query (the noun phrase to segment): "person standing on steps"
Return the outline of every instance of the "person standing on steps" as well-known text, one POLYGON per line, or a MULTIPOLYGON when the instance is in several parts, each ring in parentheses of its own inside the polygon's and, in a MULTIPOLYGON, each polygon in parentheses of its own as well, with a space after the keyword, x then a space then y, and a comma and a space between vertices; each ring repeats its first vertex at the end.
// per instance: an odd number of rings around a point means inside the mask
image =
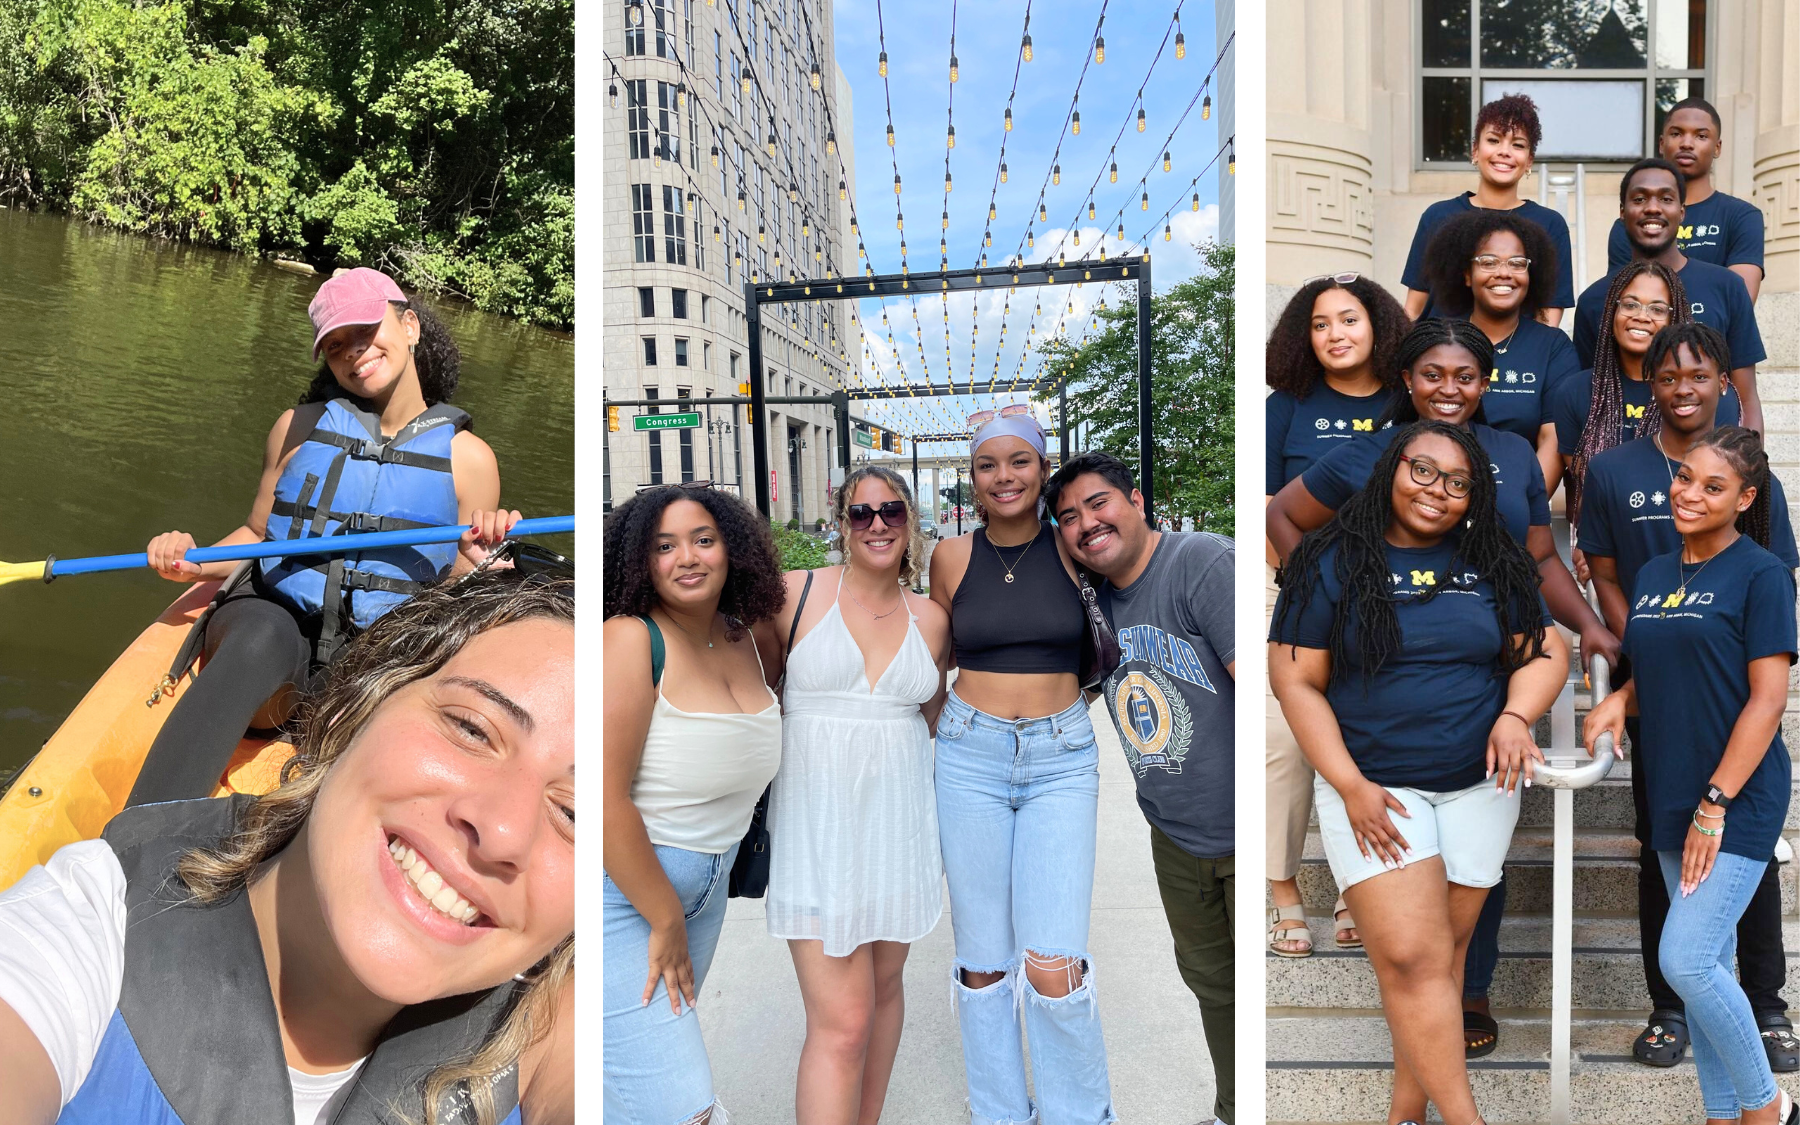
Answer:
POLYGON ((1231 539, 1211 533, 1154 532, 1143 517, 1143 500, 1126 465, 1103 452, 1072 457, 1045 486, 1046 508, 1056 520, 1060 540, 1076 562, 1106 579, 1097 594, 1101 608, 1121 643, 1121 662, 1101 692, 1135 777, 1139 807, 1150 824, 1152 857, 1180 972, 1198 1001, 1216 1082, 1215 1120, 1223 1125, 1235 1124, 1234 837, 1235 554, 1231 539))
MULTIPOLYGON (((1456 217, 1480 210, 1511 212, 1538 225, 1549 239, 1559 263, 1573 262, 1568 224, 1559 212, 1520 197, 1520 184, 1530 171, 1542 133, 1535 103, 1526 95, 1510 94, 1483 105, 1476 120, 1471 160, 1480 178, 1476 190, 1430 205, 1420 217, 1400 281, 1407 291, 1404 309, 1415 321, 1444 313, 1434 307, 1426 265, 1426 251, 1438 228, 1456 217)), ((1540 313, 1546 325, 1559 325, 1564 309, 1575 303, 1571 273, 1559 278, 1549 302, 1540 313)))
MULTIPOLYGON (((1685 222, 1685 176, 1676 166, 1660 158, 1648 158, 1633 165, 1622 179, 1620 189, 1620 218, 1632 251, 1632 261, 1649 260, 1665 266, 1680 278, 1693 318, 1718 330, 1727 340, 1735 366, 1730 381, 1742 399, 1743 422, 1747 427, 1760 430, 1764 423, 1755 381, 1755 365, 1767 359, 1750 295, 1743 278, 1726 267, 1684 254, 1678 245, 1678 234, 1685 222)), ((1617 270, 1589 285, 1578 298, 1572 338, 1579 358, 1587 369, 1594 366, 1604 307, 1617 270)))
POLYGON ((917 509, 903 477, 886 467, 854 468, 834 493, 834 514, 844 552, 844 565, 786 574, 786 606, 768 626, 777 651, 783 651, 783 760, 769 802, 770 870, 766 914, 770 935, 788 940, 806 1014, 806 1033, 796 1080, 795 1118, 801 1125, 874 1124, 879 1121, 905 1017, 902 978, 910 944, 929 934, 942 915, 942 867, 933 780, 932 727, 943 706, 951 641, 949 619, 939 604, 907 590, 918 583, 926 550, 917 509))
POLYGON ((949 612, 958 674, 937 724, 936 795, 956 950, 952 973, 973 1125, 1042 1121, 1042 1125, 1107 1125, 1115 1119, 1088 943, 1097 842, 1098 750, 1078 676, 1088 625, 1074 572, 1053 526, 1041 518, 1042 486, 1050 474, 1043 431, 1023 406, 996 416, 984 411, 971 418, 971 474, 980 528, 938 544, 930 559, 930 597, 949 612), (1030 1042, 1036 1098, 1030 1097, 1020 1033, 1021 1016, 1030 1042))
POLYGON ((1642 741, 1634 749, 1634 773, 1643 770, 1649 846, 1659 861, 1670 905, 1657 949, 1659 969, 1682 1002, 1692 1035, 1702 1101, 1708 1122, 1795 1125, 1800 1111, 1773 1078, 1750 1002, 1730 970, 1738 926, 1765 874, 1790 803, 1793 765, 1780 730, 1796 648, 1795 579, 1787 563, 1770 552, 1769 463, 1757 433, 1740 427, 1722 427, 1690 442, 1669 486, 1670 511, 1682 545, 1643 564, 1632 592, 1624 643, 1632 677, 1588 714, 1583 735, 1591 752, 1599 735, 1608 732, 1621 752, 1626 716, 1638 714, 1642 741))
MULTIPOLYGON (((1577 540, 1588 560, 1601 610, 1610 627, 1623 634, 1640 571, 1649 560, 1680 548, 1681 539, 1670 510, 1675 472, 1689 449, 1713 432, 1730 365, 1729 351, 1722 336, 1712 328, 1692 321, 1658 331, 1643 359, 1655 405, 1655 421, 1647 435, 1597 454, 1588 470, 1577 540)), ((1738 968, 1773 1071, 1800 1071, 1800 1050, 1781 993, 1787 974, 1778 866, 1770 863, 1737 928, 1738 968)), ((1670 902, 1655 851, 1651 847, 1645 770, 1633 768, 1632 785, 1639 845, 1638 916, 1644 972, 1653 1012, 1633 1044, 1633 1057, 1650 1066, 1673 1066, 1682 1058, 1690 1037, 1682 1002, 1658 969, 1657 952, 1670 902)), ((1784 491, 1772 472, 1768 479, 1771 550, 1791 571, 1800 564, 1784 491)), ((1627 718, 1624 725, 1633 748, 1643 745, 1638 719, 1627 718)))
MULTIPOLYGON (((1764 277, 1765 221, 1762 211, 1754 204, 1715 189, 1711 169, 1723 152, 1722 120, 1717 110, 1703 98, 1690 97, 1676 103, 1669 111, 1658 139, 1658 154, 1678 168, 1685 178, 1685 216, 1677 228, 1677 249, 1686 256, 1729 269, 1743 279, 1753 305, 1764 277)), ((1608 271, 1616 271, 1633 256, 1623 219, 1614 221, 1608 239, 1608 271)))
POLYGON ((1319 776, 1315 785, 1320 833, 1332 872, 1357 915, 1394 1044, 1394 1080, 1388 1122, 1424 1122, 1429 1101, 1448 1122, 1480 1121, 1467 1076, 1461 998, 1466 946, 1489 888, 1499 881, 1519 811, 1519 792, 1543 757, 1532 736, 1533 725, 1557 697, 1567 674, 1567 649, 1538 593, 1538 566, 1501 519, 1488 453, 1468 429, 1429 420, 1406 425, 1385 448, 1365 485, 1326 524, 1303 539, 1288 560, 1270 637, 1270 676, 1289 722, 1319 776))
MULTIPOLYGON (((1270 392, 1265 399, 1265 503, 1332 449, 1372 430, 1400 382, 1394 357, 1411 324, 1403 309, 1379 284, 1354 272, 1307 280, 1283 310, 1267 343, 1265 371, 1270 392)), ((1266 735, 1267 873, 1271 898, 1269 950, 1282 957, 1308 957, 1314 948, 1296 880, 1312 803, 1313 775, 1271 692, 1265 698, 1266 735)), ((1362 942, 1341 896, 1334 906, 1337 948, 1359 948, 1362 942)), ((1265 610, 1272 611, 1276 595, 1275 569, 1279 556, 1265 540, 1265 610)))

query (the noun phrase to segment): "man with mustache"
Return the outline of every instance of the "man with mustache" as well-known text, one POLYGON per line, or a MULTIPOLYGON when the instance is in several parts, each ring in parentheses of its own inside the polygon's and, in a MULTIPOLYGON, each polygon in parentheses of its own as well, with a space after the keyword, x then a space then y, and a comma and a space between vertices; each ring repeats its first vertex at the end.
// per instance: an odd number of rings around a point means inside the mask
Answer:
MULTIPOLYGON (((1755 365, 1767 357, 1757 326, 1751 297, 1743 279, 1731 270, 1683 253, 1678 244, 1678 233, 1685 220, 1687 182, 1680 169, 1662 158, 1649 158, 1632 165, 1621 182, 1620 218, 1634 258, 1658 261, 1676 272, 1688 294, 1694 319, 1719 331, 1727 341, 1735 365, 1729 377, 1742 399, 1742 425, 1759 431, 1763 429, 1762 409, 1755 383, 1755 365)), ((1578 357, 1586 368, 1592 369, 1598 338, 1599 321, 1612 278, 1610 274, 1587 287, 1577 301, 1573 338, 1578 357)))
POLYGON ((1098 602, 1120 641, 1121 662, 1101 689, 1134 776, 1140 808, 1149 822, 1157 880, 1183 978, 1199 1003, 1217 1086, 1216 1118, 1227 1125, 1234 1121, 1234 807, 1233 742, 1235 657, 1234 636, 1234 545, 1217 534, 1158 531, 1149 526, 1128 466, 1104 453, 1086 453, 1069 460, 1044 486, 1044 499, 1064 545, 1077 563, 1100 576, 1098 602))

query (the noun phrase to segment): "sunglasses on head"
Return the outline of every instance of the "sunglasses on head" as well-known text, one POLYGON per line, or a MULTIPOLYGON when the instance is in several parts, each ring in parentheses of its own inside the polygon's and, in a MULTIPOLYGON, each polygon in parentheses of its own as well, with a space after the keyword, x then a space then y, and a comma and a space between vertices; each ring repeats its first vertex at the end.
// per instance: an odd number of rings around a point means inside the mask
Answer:
POLYGON ((1331 281, 1338 285, 1346 286, 1354 283, 1360 278, 1360 274, 1356 272, 1343 272, 1343 273, 1319 275, 1308 278, 1301 283, 1302 288, 1319 281, 1331 281))
POLYGON ((498 571, 520 581, 548 582, 563 579, 573 580, 575 576, 574 565, 572 561, 543 547, 518 539, 508 539, 492 552, 488 557, 457 581, 460 585, 479 575, 492 571, 498 571))
POLYGON ((907 509, 904 501, 887 501, 876 507, 865 504, 853 504, 848 509, 848 517, 851 528, 858 531, 866 530, 870 528, 876 515, 880 516, 885 526, 890 528, 904 526, 907 518, 907 509))

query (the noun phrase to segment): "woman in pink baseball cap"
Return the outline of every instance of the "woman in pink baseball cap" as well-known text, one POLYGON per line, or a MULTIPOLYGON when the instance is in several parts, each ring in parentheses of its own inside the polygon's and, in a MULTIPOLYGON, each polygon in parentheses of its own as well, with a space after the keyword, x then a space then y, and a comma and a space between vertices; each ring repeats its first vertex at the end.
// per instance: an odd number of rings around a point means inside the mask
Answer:
POLYGON ((297 406, 281 414, 268 434, 260 480, 247 520, 217 542, 220 546, 463 523, 468 526, 459 543, 198 566, 185 559, 197 541, 183 530, 158 535, 147 547, 152 568, 173 582, 227 579, 203 624, 203 671, 184 691, 154 742, 128 801, 129 805, 210 796, 245 730, 280 727, 315 673, 330 662, 345 641, 420 589, 483 561, 520 515, 500 508, 500 476, 493 449, 468 429, 470 417, 449 403, 457 385, 461 355, 442 323, 379 270, 360 268, 339 273, 319 288, 308 309, 314 329, 313 357, 324 361, 297 406))

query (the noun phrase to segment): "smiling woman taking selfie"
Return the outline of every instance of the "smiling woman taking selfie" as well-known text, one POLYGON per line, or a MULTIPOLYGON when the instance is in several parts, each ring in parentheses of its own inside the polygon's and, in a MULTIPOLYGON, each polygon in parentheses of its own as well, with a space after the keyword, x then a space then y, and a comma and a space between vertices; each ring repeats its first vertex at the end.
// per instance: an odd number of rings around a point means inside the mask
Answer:
POLYGON ((768 686, 752 628, 773 618, 784 604, 782 581, 768 524, 741 501, 704 485, 654 486, 611 512, 605 526, 604 723, 604 1105, 607 1118, 653 1125, 718 1125, 727 1119, 717 1100, 694 1005, 712 960, 724 920, 729 873, 757 803, 781 763, 782 728, 779 704, 768 686))
POLYGON ((320 1125, 377 1125, 395 1109, 426 1125, 573 1122, 572 1022, 568 1017, 574 954, 574 583, 499 570, 429 591, 391 612, 349 647, 306 708, 284 784, 266 796, 164 803, 119 813, 101 839, 68 845, 0 896, 0 1119, 35 1125, 139 1125, 241 1121, 320 1125))

